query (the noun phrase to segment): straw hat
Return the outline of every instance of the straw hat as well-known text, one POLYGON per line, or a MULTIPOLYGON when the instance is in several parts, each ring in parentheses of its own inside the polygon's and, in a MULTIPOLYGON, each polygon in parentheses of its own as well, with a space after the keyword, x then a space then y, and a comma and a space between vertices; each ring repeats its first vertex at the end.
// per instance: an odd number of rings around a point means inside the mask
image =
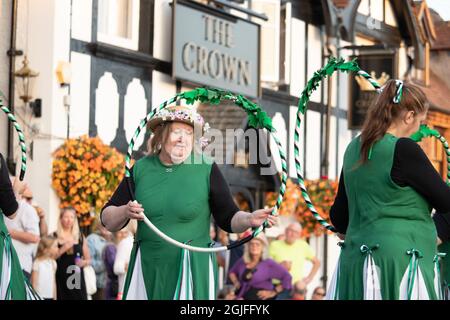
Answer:
POLYGON ((194 127, 202 128, 202 132, 207 131, 210 126, 205 122, 203 118, 194 108, 190 108, 185 106, 170 106, 159 111, 149 120, 147 124, 147 128, 153 131, 160 125, 166 122, 180 122, 188 124, 194 127))

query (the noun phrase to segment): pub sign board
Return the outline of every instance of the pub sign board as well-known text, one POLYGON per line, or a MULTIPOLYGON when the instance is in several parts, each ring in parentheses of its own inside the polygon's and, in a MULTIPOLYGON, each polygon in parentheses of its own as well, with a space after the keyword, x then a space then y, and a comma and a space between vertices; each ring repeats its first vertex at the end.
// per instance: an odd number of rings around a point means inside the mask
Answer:
POLYGON ((260 26, 252 22, 198 3, 184 0, 178 0, 173 2, 173 42, 172 51, 173 67, 172 76, 177 79, 196 84, 228 90, 248 97, 255 98, 260 96, 260 26))
MULTIPOLYGON (((349 78, 349 98, 348 119, 348 129, 357 130, 362 128, 369 106, 374 102, 378 94, 368 81, 353 74, 349 78)), ((382 86, 384 85, 387 80, 396 78, 396 73, 395 54, 388 53, 390 54, 367 54, 349 57, 352 59, 356 58, 360 68, 368 73, 382 86)))

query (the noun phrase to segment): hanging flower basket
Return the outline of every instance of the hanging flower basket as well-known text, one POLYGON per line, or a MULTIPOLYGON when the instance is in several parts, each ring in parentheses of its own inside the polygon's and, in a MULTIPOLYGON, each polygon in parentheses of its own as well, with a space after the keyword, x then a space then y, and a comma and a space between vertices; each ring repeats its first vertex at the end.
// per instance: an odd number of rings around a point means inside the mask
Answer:
POLYGON ((52 185, 61 201, 60 208, 71 206, 75 208, 79 216, 80 227, 88 227, 92 222, 113 193, 124 175, 124 165, 125 161, 124 156, 115 149, 103 143, 100 138, 95 137, 82 136, 74 139, 67 139, 53 154, 54 158, 52 168, 52 185))

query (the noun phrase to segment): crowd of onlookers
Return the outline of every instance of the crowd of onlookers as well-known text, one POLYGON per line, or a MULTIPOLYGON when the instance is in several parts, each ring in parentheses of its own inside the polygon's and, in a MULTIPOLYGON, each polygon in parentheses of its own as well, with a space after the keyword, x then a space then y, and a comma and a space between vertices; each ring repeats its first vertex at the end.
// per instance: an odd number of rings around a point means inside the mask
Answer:
POLYGON ((75 209, 68 207, 61 210, 56 232, 49 234, 44 211, 38 206, 34 205, 32 191, 24 183, 19 191, 19 206, 16 218, 4 220, 10 234, 26 279, 43 299, 61 300, 76 299, 82 300, 91 299, 120 299, 134 239, 136 223, 131 222, 123 229, 113 234, 107 230, 99 223, 95 223, 94 232, 85 237, 80 230, 75 209))
MULTIPOLYGON (((276 238, 270 240, 262 233, 244 245, 230 250, 217 253, 217 260, 220 272, 218 299, 233 300, 237 299, 252 300, 284 300, 288 299, 297 300, 308 300, 307 288, 320 267, 320 263, 309 244, 300 237, 302 229, 299 223, 293 222, 286 227, 283 233, 276 238), (306 262, 312 263, 312 267, 308 274, 304 273, 306 262)), ((230 235, 216 226, 211 225, 211 238, 215 240, 218 246, 231 244, 230 235)), ((325 289, 317 286, 310 297, 311 300, 322 300, 325 296, 325 289)), ((238 236, 241 238, 248 237, 250 230, 238 236)))
MULTIPOLYGON (((44 211, 34 204, 32 191, 24 184, 20 191, 19 208, 15 219, 6 219, 6 223, 23 270, 26 277, 38 294, 44 299, 81 299, 108 300, 121 299, 127 270, 136 230, 136 223, 131 222, 121 230, 113 234, 97 222, 92 233, 85 237, 80 230, 75 209, 69 207, 61 210, 56 232, 49 234, 44 211)), ((217 254, 219 281, 218 299, 244 299, 253 300, 284 299, 307 300, 307 288, 318 270, 320 263, 309 244, 300 238, 301 226, 297 223, 291 223, 278 238, 269 240, 262 233, 244 245, 217 254), (313 266, 308 274, 304 274, 305 265, 309 261, 313 266)), ((246 237, 248 233, 239 234, 237 239, 231 239, 231 235, 211 224, 211 237, 217 246, 228 245, 242 237, 246 237)), ((322 287, 316 287, 310 299, 316 300, 322 299, 326 293, 322 287)))

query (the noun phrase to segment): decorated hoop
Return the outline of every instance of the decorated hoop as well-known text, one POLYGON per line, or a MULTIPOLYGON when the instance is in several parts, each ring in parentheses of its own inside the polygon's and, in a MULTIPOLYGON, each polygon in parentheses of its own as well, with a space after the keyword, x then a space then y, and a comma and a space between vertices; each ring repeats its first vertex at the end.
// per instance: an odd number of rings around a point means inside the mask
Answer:
POLYGON ((445 150, 447 158, 447 177, 446 182, 450 187, 450 154, 449 145, 447 141, 437 130, 429 128, 427 125, 421 125, 419 130, 411 136, 411 140, 412 139, 417 142, 420 142, 423 138, 428 137, 434 137, 439 140, 442 144, 445 150))
POLYGON ((338 59, 331 57, 326 66, 314 73, 313 77, 309 80, 300 97, 299 101, 294 138, 294 146, 295 164, 298 181, 299 187, 300 185, 302 195, 309 209, 315 218, 323 227, 332 232, 337 232, 337 230, 319 215, 312 202, 307 191, 301 171, 300 156, 300 143, 299 136, 300 138, 301 115, 305 114, 307 102, 309 101, 311 95, 317 88, 322 80, 327 77, 332 75, 336 71, 349 72, 353 72, 369 81, 379 94, 381 91, 381 87, 368 73, 360 69, 355 60, 347 62, 345 62, 342 58, 338 59))
MULTIPOLYGON (((282 149, 281 144, 275 133, 276 131, 272 125, 271 119, 267 116, 266 112, 262 110, 260 106, 247 99, 241 95, 235 95, 230 92, 217 89, 201 88, 197 88, 193 90, 180 93, 167 100, 154 109, 141 121, 132 138, 129 145, 126 157, 125 166, 125 174, 129 191, 132 199, 134 200, 135 196, 132 190, 131 183, 131 168, 130 164, 135 141, 150 119, 159 111, 184 98, 187 104, 193 104, 196 100, 204 103, 208 102, 213 105, 219 105, 222 101, 227 100, 231 101, 236 105, 240 107, 247 113, 249 125, 255 128, 265 129, 270 133, 277 145, 282 164, 282 180, 276 204, 274 209, 270 214, 276 215, 281 205, 286 188, 287 174, 287 168, 285 152, 282 149)), ((198 252, 218 252, 232 249, 249 241, 263 231, 267 224, 267 220, 261 226, 253 230, 252 234, 230 245, 211 248, 196 247, 178 241, 171 238, 158 229, 144 214, 144 222, 157 234, 166 241, 181 248, 198 252)))
POLYGON ((22 130, 15 117, 7 107, 3 105, 3 102, 0 98, 0 107, 6 114, 8 118, 13 124, 18 134, 19 138, 19 142, 21 149, 22 154, 21 155, 21 167, 19 179, 22 181, 24 178, 26 170, 26 163, 27 159, 26 152, 26 147, 24 135, 22 130))

